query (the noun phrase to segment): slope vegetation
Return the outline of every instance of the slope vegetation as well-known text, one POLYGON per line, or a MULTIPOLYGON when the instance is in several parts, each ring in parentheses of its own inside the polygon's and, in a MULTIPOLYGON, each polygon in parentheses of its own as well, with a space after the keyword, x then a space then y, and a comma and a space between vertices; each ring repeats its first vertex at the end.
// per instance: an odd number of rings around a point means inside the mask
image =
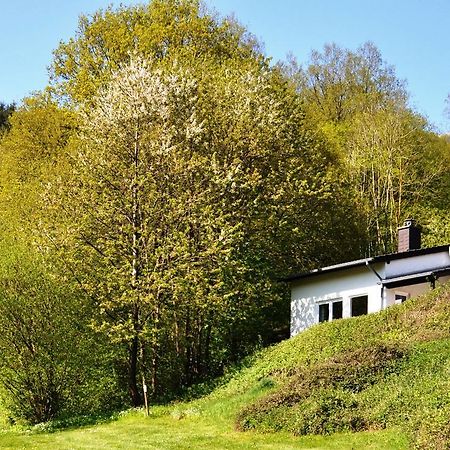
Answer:
POLYGON ((241 375, 241 380, 265 381, 273 386, 268 392, 241 409, 236 418, 236 428, 243 430, 276 431, 285 430, 298 435, 321 434, 349 431, 377 430, 395 427, 405 430, 415 448, 450 448, 450 286, 445 286, 426 295, 376 314, 316 326, 294 338, 268 350, 246 373, 241 375))
POLYGON ((293 338, 258 353, 241 368, 227 374, 213 391, 195 400, 180 402, 167 406, 152 407, 148 418, 140 411, 131 411, 117 416, 105 423, 84 426, 89 420, 71 421, 69 430, 60 429, 68 424, 50 423, 24 430, 16 427, 0 429, 0 448, 156 448, 160 449, 241 448, 291 449, 296 448, 333 449, 367 448, 374 449, 447 449, 450 444, 450 284, 421 297, 376 314, 318 325, 293 338))

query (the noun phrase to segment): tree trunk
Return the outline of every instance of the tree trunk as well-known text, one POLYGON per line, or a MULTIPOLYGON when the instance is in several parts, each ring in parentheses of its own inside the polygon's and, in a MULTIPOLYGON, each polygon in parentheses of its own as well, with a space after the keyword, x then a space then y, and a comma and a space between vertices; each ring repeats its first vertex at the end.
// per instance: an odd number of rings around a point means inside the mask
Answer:
POLYGON ((188 307, 187 311, 185 327, 186 348, 185 363, 185 378, 188 385, 191 383, 192 379, 192 349, 191 330, 190 315, 190 311, 188 307))
MULTIPOLYGON (((138 146, 139 138, 137 127, 134 140, 134 176, 131 189, 132 197, 132 224, 133 228, 132 235, 132 255, 131 284, 132 290, 136 291, 138 287, 138 281, 140 274, 140 254, 139 250, 140 232, 141 223, 139 213, 138 184, 139 144, 138 146)), ((129 391, 133 406, 138 406, 142 405, 142 399, 138 389, 137 378, 139 350, 139 340, 138 336, 139 326, 139 308, 135 298, 133 307, 132 316, 134 332, 134 336, 131 344, 130 355, 129 380, 129 391)))
MULTIPOLYGON (((158 387, 159 351, 159 346, 158 335, 157 331, 159 326, 155 325, 156 336, 153 341, 152 346, 152 354, 151 377, 151 386, 152 394, 153 398, 156 398, 158 387)), ((155 324, 159 324, 160 314, 160 309, 158 305, 155 311, 153 320, 155 324)))
POLYGON ((212 329, 211 323, 208 323, 206 327, 206 333, 204 355, 204 368, 203 373, 204 375, 208 374, 209 375, 211 374, 211 370, 210 366, 211 362, 210 358, 210 354, 211 332, 211 327, 212 329))
POLYGON ((141 406, 143 401, 139 392, 137 381, 137 371, 138 353, 139 345, 138 338, 136 335, 131 342, 129 360, 129 372, 128 381, 129 393, 134 407, 141 406))

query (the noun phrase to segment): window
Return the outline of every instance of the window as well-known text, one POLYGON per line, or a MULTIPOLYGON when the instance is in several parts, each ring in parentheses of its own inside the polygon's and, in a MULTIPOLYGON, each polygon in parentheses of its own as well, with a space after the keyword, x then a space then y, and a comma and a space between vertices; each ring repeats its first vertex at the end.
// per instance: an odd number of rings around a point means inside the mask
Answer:
POLYGON ((319 322, 325 322, 331 320, 341 319, 343 316, 343 300, 338 300, 336 301, 331 301, 324 303, 319 304, 319 322))
POLYGON ((364 296, 360 296, 352 298, 351 301, 351 316, 354 317, 364 315, 368 313, 368 297, 369 296, 365 295, 364 296))
POLYGON ((395 303, 398 304, 405 302, 408 298, 408 295, 403 293, 396 293, 395 296, 395 303))
POLYGON ((325 322, 329 320, 329 303, 319 304, 319 322, 325 322))
POLYGON ((332 318, 333 320, 337 319, 341 319, 343 316, 343 302, 341 301, 337 301, 332 303, 332 318))

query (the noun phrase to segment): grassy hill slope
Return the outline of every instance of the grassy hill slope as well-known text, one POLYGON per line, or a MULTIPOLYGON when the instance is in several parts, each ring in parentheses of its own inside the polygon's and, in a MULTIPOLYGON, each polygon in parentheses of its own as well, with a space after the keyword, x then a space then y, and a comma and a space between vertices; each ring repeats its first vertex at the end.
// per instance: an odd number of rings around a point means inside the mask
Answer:
POLYGON ((276 431, 285 430, 298 435, 323 434, 346 431, 376 430, 397 427, 407 432, 416 448, 450 448, 450 287, 446 286, 429 294, 377 314, 319 325, 269 350, 247 373, 247 379, 269 382, 275 379, 278 385, 256 401, 244 407, 237 416, 236 426, 242 430, 276 431))
POLYGON ((149 418, 144 417, 142 411, 129 412, 108 423, 50 433, 59 424, 55 423, 23 431, 17 428, 4 429, 0 434, 0 448, 156 448, 160 449, 233 448, 287 449, 292 448, 335 448, 404 449, 411 445, 417 448, 450 448, 450 285, 429 294, 376 314, 318 325, 287 341, 262 351, 244 368, 225 377, 222 385, 209 394, 197 400, 177 403, 166 407, 153 407, 149 418))

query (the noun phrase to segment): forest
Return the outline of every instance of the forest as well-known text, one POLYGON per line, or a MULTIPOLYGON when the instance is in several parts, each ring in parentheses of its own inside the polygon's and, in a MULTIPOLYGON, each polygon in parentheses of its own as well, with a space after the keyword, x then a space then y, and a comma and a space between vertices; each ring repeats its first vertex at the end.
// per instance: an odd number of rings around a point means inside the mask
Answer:
POLYGON ((151 402, 174 400, 194 384, 221 375, 255 350, 289 337, 289 292, 281 277, 330 264, 395 251, 396 230, 406 217, 413 217, 422 225, 424 247, 450 242, 450 137, 437 135, 431 124, 411 107, 406 82, 398 78, 394 67, 385 61, 376 46, 368 41, 356 49, 344 49, 332 43, 311 53, 308 61, 273 61, 264 54, 262 44, 234 18, 220 17, 198 0, 153 0, 146 5, 105 9, 80 18, 77 33, 54 50, 47 87, 16 105, 0 104, 0 330, 0 397, 12 419, 37 423, 60 417, 143 405, 143 385, 147 385, 151 402))

